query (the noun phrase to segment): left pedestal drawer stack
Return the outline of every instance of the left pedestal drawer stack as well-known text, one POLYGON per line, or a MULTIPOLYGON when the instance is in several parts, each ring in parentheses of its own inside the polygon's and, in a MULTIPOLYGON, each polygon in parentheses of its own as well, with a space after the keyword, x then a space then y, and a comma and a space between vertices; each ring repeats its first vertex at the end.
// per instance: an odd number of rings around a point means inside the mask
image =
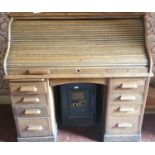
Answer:
POLYGON ((54 115, 50 114, 54 112, 54 106, 50 99, 52 94, 48 82, 43 80, 41 81, 31 81, 27 82, 15 81, 10 82, 9 86, 10 86, 11 99, 13 112, 17 130, 18 137, 17 140, 20 141, 55 141, 56 139, 56 128, 53 121, 54 121, 54 115))

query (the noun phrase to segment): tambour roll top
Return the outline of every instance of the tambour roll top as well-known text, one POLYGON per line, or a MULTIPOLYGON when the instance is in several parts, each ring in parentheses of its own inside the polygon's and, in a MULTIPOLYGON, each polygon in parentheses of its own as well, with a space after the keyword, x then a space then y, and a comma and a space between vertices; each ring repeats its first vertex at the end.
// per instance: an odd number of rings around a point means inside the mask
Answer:
POLYGON ((148 56, 146 51, 144 33, 144 24, 142 19, 100 19, 96 20, 90 19, 79 19, 77 20, 71 19, 15 19, 11 22, 10 29, 10 46, 8 55, 6 63, 6 74, 11 75, 26 75, 30 73, 35 74, 42 74, 61 75, 69 73, 73 75, 78 73, 79 75, 81 70, 81 74, 93 74, 96 69, 96 74, 101 74, 101 70, 97 71, 97 66, 99 69, 126 68, 141 69, 145 72, 148 72, 149 62, 148 56), (59 68, 63 68, 67 72, 61 72, 63 71, 59 68), (86 68, 91 70, 92 69, 94 70, 87 72, 86 68))

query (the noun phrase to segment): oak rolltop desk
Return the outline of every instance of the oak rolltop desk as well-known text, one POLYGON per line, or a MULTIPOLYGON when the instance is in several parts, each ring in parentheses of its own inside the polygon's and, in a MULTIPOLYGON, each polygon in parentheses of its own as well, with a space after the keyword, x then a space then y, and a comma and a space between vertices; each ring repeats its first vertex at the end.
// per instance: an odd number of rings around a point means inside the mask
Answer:
MULTIPOLYGON (((70 84, 97 84, 106 89, 106 93, 102 94, 104 99, 102 112, 100 122, 102 131, 103 141, 139 141, 141 136, 141 130, 150 76, 151 76, 152 62, 150 53, 147 48, 145 41, 145 27, 144 14, 136 13, 40 13, 36 14, 30 13, 11 13, 8 31, 8 46, 4 61, 5 79, 9 80, 10 93, 12 108, 17 129, 18 141, 56 141, 57 137, 58 123, 57 115, 61 112, 56 109, 58 102, 56 102, 55 93, 55 87, 70 84)), ((79 88, 76 85, 75 89, 79 88)), ((74 103, 75 106, 79 105, 74 103)))

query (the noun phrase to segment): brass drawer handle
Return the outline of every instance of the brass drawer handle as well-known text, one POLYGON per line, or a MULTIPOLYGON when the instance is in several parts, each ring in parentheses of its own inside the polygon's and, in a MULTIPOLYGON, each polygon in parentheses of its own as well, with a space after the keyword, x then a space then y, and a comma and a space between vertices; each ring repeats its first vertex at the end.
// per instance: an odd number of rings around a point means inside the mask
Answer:
POLYGON ((43 127, 39 125, 31 125, 27 126, 26 130, 29 131, 42 131, 43 129, 43 127))
POLYGON ((120 107, 119 110, 119 112, 134 112, 134 108, 132 107, 120 107))
POLYGON ((41 114, 41 110, 39 109, 26 109, 24 112, 25 115, 35 115, 33 114, 37 115, 41 114))
POLYGON ((37 92, 37 88, 34 86, 21 86, 19 89, 20 92, 37 92))
POLYGON ((27 70, 27 73, 31 75, 43 75, 50 74, 50 71, 48 70, 27 70))
POLYGON ((134 89, 138 88, 138 85, 134 83, 122 83, 121 86, 121 88, 126 89, 134 89))
POLYGON ((132 124, 130 123, 118 123, 117 126, 119 128, 131 128, 132 126, 132 124))
POLYGON ((23 103, 39 103, 40 99, 37 97, 24 97, 22 100, 23 103))
POLYGON ((131 101, 129 100, 134 101, 136 100, 136 96, 130 95, 121 95, 120 98, 121 101, 129 101, 127 100, 131 101))

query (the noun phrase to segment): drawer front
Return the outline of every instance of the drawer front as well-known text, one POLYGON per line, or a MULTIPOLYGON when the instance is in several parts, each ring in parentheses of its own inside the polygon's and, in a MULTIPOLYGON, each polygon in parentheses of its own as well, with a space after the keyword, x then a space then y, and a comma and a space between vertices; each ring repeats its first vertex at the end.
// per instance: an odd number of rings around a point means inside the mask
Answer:
POLYGON ((134 91, 143 92, 145 87, 145 79, 134 79, 130 78, 132 79, 112 79, 112 91, 127 91, 129 92, 134 91))
POLYGON ((46 94, 47 92, 46 86, 45 82, 38 82, 30 83, 32 82, 27 82, 25 83, 10 83, 10 88, 11 94, 46 94))
POLYGON ((44 136, 49 136, 51 135, 50 124, 49 118, 18 118, 16 119, 17 123, 18 133, 20 137, 29 137, 44 136))
POLYGON ((134 134, 138 132, 139 116, 126 116, 122 117, 118 116, 112 117, 114 116, 110 116, 109 119, 109 124, 107 126, 107 134, 119 134, 117 135, 126 134, 124 135, 130 134, 134 134))
POLYGON ((44 116, 42 117, 47 116, 49 115, 48 109, 44 107, 32 107, 30 108, 13 108, 14 114, 14 116, 21 117, 33 117, 44 116))
POLYGON ((140 115, 141 108, 141 104, 125 104, 127 105, 118 104, 120 105, 116 104, 118 105, 113 105, 109 107, 109 117, 110 115, 113 116, 111 115, 116 116, 123 116, 121 117, 132 115, 140 115))
POLYGON ((33 105, 31 106, 36 105, 46 105, 47 103, 47 99, 46 95, 13 95, 15 96, 11 95, 12 104, 16 106, 20 106, 21 104, 21 106, 26 105, 28 106, 33 105))
MULTIPOLYGON (((21 68, 13 68, 9 69, 8 67, 8 71, 9 75, 41 75, 39 76, 51 74, 53 78, 54 77, 65 78, 69 78, 69 76, 76 78, 78 76, 87 78, 90 77, 97 77, 104 78, 102 77, 106 75, 110 77, 112 77, 115 73, 115 75, 120 76, 120 72, 123 74, 128 75, 130 76, 134 74, 134 76, 139 74, 140 73, 144 73, 148 72, 147 67, 136 68, 135 70, 132 68, 124 68, 126 67, 114 69, 114 68, 99 67, 99 65, 103 66, 103 57, 100 62, 100 64, 98 64, 98 67, 93 67, 94 66, 92 62, 86 67, 84 67, 81 63, 77 65, 79 67, 73 67, 69 66, 67 67, 59 67, 60 63, 60 61, 58 67, 48 67, 48 70, 46 66, 45 68, 38 70, 29 70, 21 68)), ((83 56, 78 59, 83 59, 83 56)), ((95 61, 95 66, 96 66, 97 61, 96 63, 95 61)), ((91 58, 92 61, 92 56, 90 56, 91 58)), ((76 66, 75 63, 74 66, 76 66)), ((87 58, 89 57, 88 55, 87 58)), ((60 56, 59 57, 60 59, 60 56)))
POLYGON ((121 93, 112 93, 111 98, 111 103, 114 104, 121 104, 119 103, 123 104, 127 104, 131 103, 138 104, 143 104, 144 99, 143 98, 144 94, 143 96, 143 92, 142 94, 138 93, 131 93, 133 92, 129 93, 127 92, 123 92, 121 93))

